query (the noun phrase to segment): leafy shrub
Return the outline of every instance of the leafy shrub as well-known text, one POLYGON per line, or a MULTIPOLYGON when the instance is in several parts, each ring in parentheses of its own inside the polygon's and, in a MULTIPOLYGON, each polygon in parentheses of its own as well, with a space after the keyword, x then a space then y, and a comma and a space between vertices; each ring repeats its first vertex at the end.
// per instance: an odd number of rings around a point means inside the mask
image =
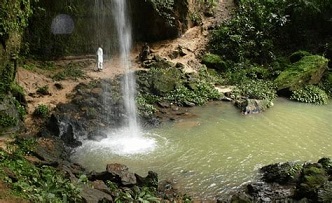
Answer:
POLYGON ((277 29, 285 25, 288 20, 283 9, 285 9, 285 5, 279 5, 284 1, 265 1, 247 0, 242 2, 234 16, 229 20, 223 23, 220 28, 214 31, 212 39, 210 42, 210 46, 213 52, 225 57, 236 62, 241 62, 247 59, 251 59, 256 62, 263 63, 270 61, 275 58, 275 54, 273 52, 274 47, 273 38, 277 29))
POLYGON ((198 105, 202 105, 211 99, 216 99, 220 98, 220 93, 210 84, 202 82, 199 82, 194 90, 191 90, 184 86, 181 86, 172 91, 166 98, 168 100, 176 103, 179 105, 183 105, 189 102, 189 103, 193 103, 198 105))
POLYGON ((293 91, 291 96, 290 99, 295 100, 301 102, 307 103, 322 104, 327 104, 328 100, 328 96, 325 91, 316 86, 310 85, 308 85, 303 88, 296 90, 293 91))
POLYGON ((23 119, 27 112, 26 111, 25 107, 19 103, 20 102, 15 99, 15 101, 14 99, 15 105, 19 114, 20 118, 23 119))
POLYGON ((17 120, 16 118, 11 116, 7 114, 4 114, 0 112, 0 126, 4 128, 15 126, 17 124, 17 120))
POLYGON ((235 98, 238 98, 243 96, 248 98, 251 99, 266 100, 270 102, 271 102, 277 97, 275 84, 270 81, 258 80, 247 80, 237 86, 233 92, 235 98))
POLYGON ((81 201, 80 193, 80 189, 75 186, 71 183, 69 179, 65 178, 62 174, 58 173, 54 168, 47 166, 37 167, 25 159, 23 158, 24 152, 19 152, 20 148, 15 148, 15 151, 10 155, 5 152, 0 150, 1 157, 0 168, 6 168, 16 179, 15 181, 7 175, 5 171, 0 170, 0 176, 3 180, 9 184, 14 191, 25 198, 33 202, 77 202, 81 201))
POLYGON ((82 71, 82 67, 75 66, 75 64, 69 64, 64 70, 55 74, 52 78, 57 81, 63 80, 67 78, 73 79, 75 80, 79 78, 83 78, 85 75, 83 69, 82 71))
POLYGON ((322 39, 316 36, 322 36, 326 33, 326 28, 329 24, 327 16, 332 10, 332 0, 323 1, 315 0, 286 0, 282 1, 276 0, 241 0, 237 10, 233 17, 223 23, 218 29, 214 31, 210 44, 212 52, 239 63, 240 62, 248 59, 254 62, 262 64, 268 63, 274 60, 279 50, 291 51, 295 48, 308 48, 317 47, 317 41, 322 39))
POLYGON ((46 118, 47 117, 49 113, 49 109, 48 106, 47 106, 43 104, 39 104, 35 110, 34 109, 33 115, 37 117, 44 118, 46 118))
POLYGON ((152 115, 156 112, 156 108, 151 104, 155 103, 155 101, 152 101, 148 102, 147 99, 148 98, 147 93, 144 97, 142 94, 138 94, 136 98, 137 107, 139 111, 140 114, 146 117, 148 117, 152 115))
POLYGON ((46 86, 40 87, 38 88, 36 92, 42 95, 46 95, 50 94, 49 90, 49 86, 48 85, 44 85, 46 86))

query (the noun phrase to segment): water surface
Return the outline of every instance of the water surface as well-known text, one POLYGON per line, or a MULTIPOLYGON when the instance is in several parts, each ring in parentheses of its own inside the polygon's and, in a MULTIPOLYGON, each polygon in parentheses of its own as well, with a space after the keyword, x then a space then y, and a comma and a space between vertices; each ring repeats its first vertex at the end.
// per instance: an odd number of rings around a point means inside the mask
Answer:
POLYGON ((173 179, 184 192, 191 195, 206 198, 212 198, 218 195, 228 192, 246 182, 253 180, 257 174, 257 169, 261 166, 277 162, 294 161, 316 161, 324 156, 332 157, 332 127, 331 123, 332 113, 332 104, 321 106, 292 102, 285 99, 277 99, 274 107, 261 114, 243 116, 231 103, 218 102, 191 110, 196 116, 192 118, 165 124, 161 127, 148 132, 144 135, 148 146, 136 141, 136 145, 143 147, 142 153, 119 153, 107 144, 107 139, 101 148, 101 143, 89 142, 80 147, 71 158, 91 170, 103 171, 107 163, 122 163, 128 166, 130 170, 146 177, 148 169, 158 173, 160 179, 173 179))

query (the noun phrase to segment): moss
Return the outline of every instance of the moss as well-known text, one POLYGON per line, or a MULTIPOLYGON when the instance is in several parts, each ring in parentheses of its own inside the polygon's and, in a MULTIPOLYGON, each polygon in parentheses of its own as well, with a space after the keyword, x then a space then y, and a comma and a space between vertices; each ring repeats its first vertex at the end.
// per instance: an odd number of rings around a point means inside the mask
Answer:
POLYGON ((152 70, 152 74, 151 81, 153 92, 157 95, 161 96, 165 94, 169 93, 173 90, 178 86, 179 86, 181 82, 181 78, 182 74, 181 70, 174 68, 169 68, 165 69, 156 69, 152 70))
POLYGON ((316 164, 308 164, 303 167, 302 173, 298 186, 297 185, 296 196, 299 198, 303 198, 305 197, 317 202, 317 193, 318 189, 328 181, 328 176, 325 170, 322 166, 323 165, 319 164, 315 163, 316 164))
POLYGON ((222 71, 227 69, 227 65, 225 61, 224 62, 220 56, 215 54, 208 53, 204 55, 202 59, 202 64, 204 64, 209 68, 210 68, 222 71))
POLYGON ((301 60, 297 62, 292 64, 278 76, 275 80, 278 90, 286 89, 295 90, 309 84, 315 84, 319 83, 324 73, 327 68, 328 63, 328 59, 318 55, 313 55, 309 56, 304 56, 301 60))
POLYGON ((300 50, 298 51, 297 51, 291 54, 289 58, 290 62, 293 63, 294 63, 300 60, 305 56, 308 56, 313 55, 309 53, 309 52, 301 50, 300 50))

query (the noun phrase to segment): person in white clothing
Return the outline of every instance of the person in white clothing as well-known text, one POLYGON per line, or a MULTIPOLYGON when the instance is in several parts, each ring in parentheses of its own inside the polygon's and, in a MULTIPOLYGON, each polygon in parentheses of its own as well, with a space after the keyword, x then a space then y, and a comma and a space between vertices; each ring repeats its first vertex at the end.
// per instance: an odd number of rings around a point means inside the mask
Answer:
POLYGON ((97 51, 97 70, 100 71, 103 69, 103 50, 100 46, 97 51))

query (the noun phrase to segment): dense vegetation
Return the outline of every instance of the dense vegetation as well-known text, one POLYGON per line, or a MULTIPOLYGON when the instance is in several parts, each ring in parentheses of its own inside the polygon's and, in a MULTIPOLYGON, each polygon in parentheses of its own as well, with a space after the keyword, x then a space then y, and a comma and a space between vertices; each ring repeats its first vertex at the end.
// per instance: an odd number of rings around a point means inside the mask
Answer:
MULTIPOLYGON (((211 66, 224 74, 222 75, 227 78, 228 84, 238 84, 243 83, 243 80, 261 79, 273 81, 279 74, 306 55, 316 54, 331 59, 331 33, 332 35, 331 23, 332 1, 305 0, 286 1, 268 0, 241 0, 233 17, 222 24, 214 31, 210 41, 210 54, 204 56, 203 61, 207 61, 207 65, 212 63, 218 68, 211 66), (295 52, 297 54, 290 55, 295 52)), ((325 90, 331 89, 329 72, 325 71, 324 76, 315 83, 308 83, 320 86, 325 90)), ((305 88, 307 93, 313 97, 326 98, 325 94, 330 92, 318 91, 312 91, 314 88, 305 88)), ((321 104, 326 103, 326 100, 323 101, 314 99, 295 99, 299 101, 321 104)), ((304 84, 292 90, 296 91, 291 98, 297 98, 301 95, 297 89, 304 88, 304 84)), ((312 61, 308 60, 302 60, 303 67, 309 67, 312 61)), ((313 61, 317 58, 312 57, 313 61)))

